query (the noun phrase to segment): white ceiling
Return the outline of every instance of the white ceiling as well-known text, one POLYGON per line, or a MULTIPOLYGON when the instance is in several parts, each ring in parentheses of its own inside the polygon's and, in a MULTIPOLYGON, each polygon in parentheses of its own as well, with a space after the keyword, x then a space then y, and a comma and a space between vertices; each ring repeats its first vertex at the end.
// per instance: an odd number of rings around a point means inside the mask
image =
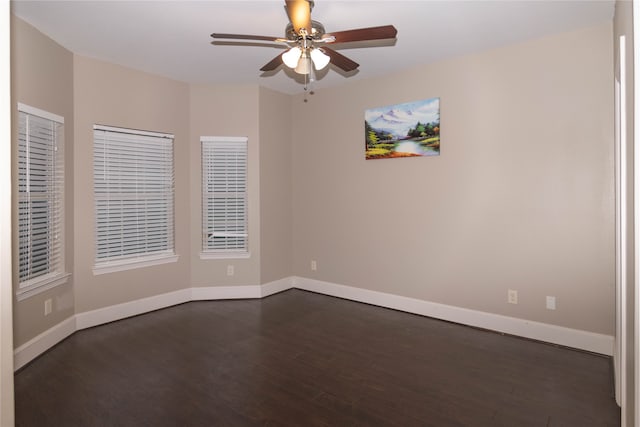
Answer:
MULTIPOLYGON (((281 52, 282 48, 232 45, 211 45, 210 33, 215 32, 274 36, 281 37, 288 22, 283 0, 237 1, 41 1, 20 0, 12 2, 12 12, 74 53, 107 61, 192 83, 257 84, 290 94, 302 92, 303 86, 294 73, 284 67, 264 76, 258 69, 281 52)), ((416 0, 410 1, 316 0, 311 18, 324 24, 327 32, 391 24, 399 30, 396 43, 360 43, 331 46, 361 65, 355 74, 346 75, 332 65, 319 76, 313 87, 320 88, 338 85, 348 81, 390 73, 396 70, 464 54, 519 42, 528 39, 594 25, 613 20, 614 0, 582 0, 438 1, 416 0)))

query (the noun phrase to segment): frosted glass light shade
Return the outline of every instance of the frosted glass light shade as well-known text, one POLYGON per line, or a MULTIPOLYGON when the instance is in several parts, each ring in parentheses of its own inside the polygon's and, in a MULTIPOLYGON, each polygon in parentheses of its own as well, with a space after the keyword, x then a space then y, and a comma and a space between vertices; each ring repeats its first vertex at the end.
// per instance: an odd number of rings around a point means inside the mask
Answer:
POLYGON ((316 69, 317 70, 321 70, 327 66, 330 61, 330 57, 323 53, 321 50, 317 49, 312 49, 310 55, 316 69))
POLYGON ((296 73, 305 75, 310 73, 310 61, 309 57, 305 54, 303 53, 295 69, 294 70, 296 73))
POLYGON ((281 57, 285 65, 290 68, 296 68, 298 64, 302 52, 299 47, 293 47, 287 51, 282 54, 281 57))

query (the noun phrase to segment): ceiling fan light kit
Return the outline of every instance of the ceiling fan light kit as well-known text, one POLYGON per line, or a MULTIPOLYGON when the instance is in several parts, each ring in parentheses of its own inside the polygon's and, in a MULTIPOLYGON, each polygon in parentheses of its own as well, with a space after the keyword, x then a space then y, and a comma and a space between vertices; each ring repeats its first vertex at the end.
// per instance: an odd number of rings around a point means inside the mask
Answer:
POLYGON ((273 59, 262 67, 261 71, 273 71, 283 64, 292 69, 298 74, 309 75, 313 69, 322 70, 330 63, 346 72, 351 72, 358 68, 359 64, 326 45, 330 44, 389 39, 396 38, 397 30, 391 25, 356 29, 330 33, 326 33, 323 24, 311 19, 311 11, 315 3, 310 0, 285 0, 285 9, 290 21, 285 30, 285 38, 239 34, 217 33, 210 34, 214 39, 219 38, 242 40, 251 40, 277 42, 289 47, 286 51, 273 59))
POLYGON ((281 55, 283 63, 288 67, 292 69, 299 74, 309 74, 311 68, 309 63, 309 59, 311 60, 315 69, 320 70, 324 69, 330 61, 330 57, 325 54, 318 48, 303 50, 298 47, 293 47, 285 52, 281 55))

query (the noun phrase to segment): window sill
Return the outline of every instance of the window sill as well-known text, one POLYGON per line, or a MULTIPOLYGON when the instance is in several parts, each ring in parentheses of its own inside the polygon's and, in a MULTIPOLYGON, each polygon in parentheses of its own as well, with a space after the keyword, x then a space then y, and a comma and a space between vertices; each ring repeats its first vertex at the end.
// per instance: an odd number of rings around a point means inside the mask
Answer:
POLYGON ((26 285, 21 285, 20 289, 16 293, 17 301, 21 301, 68 282, 68 278, 72 275, 69 273, 58 273, 60 274, 48 275, 41 277, 22 283, 26 283, 26 285))
POLYGON ((200 252, 199 256, 201 260, 206 260, 227 259, 250 259, 250 252, 240 251, 236 252, 228 251, 226 252, 200 252))
POLYGON ((99 263, 95 264, 93 270, 93 275, 98 275, 146 267, 177 262, 179 256, 174 254, 163 254, 161 255, 151 256, 99 263))

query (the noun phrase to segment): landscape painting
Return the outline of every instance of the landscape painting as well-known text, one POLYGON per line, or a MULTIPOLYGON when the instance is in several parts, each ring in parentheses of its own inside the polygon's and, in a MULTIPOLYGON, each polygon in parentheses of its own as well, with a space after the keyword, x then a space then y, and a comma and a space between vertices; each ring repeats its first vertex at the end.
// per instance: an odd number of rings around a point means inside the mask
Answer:
POLYGON ((440 116, 439 97, 424 100, 389 106, 369 109, 365 111, 365 134, 366 160, 403 157, 430 156, 438 156, 440 152, 440 116))

